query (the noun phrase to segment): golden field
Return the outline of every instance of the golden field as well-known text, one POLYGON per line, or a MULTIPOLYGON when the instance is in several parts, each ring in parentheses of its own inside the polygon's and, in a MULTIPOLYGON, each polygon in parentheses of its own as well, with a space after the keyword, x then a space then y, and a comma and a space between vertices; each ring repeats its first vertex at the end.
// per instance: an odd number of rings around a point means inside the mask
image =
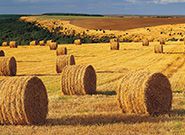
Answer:
MULTIPOLYGON (((70 45, 62 45, 67 47, 68 51, 68 54, 73 54, 76 60, 76 64, 91 64, 96 69, 97 77, 97 95, 77 96, 61 96, 60 83, 61 77, 55 71, 56 51, 50 51, 48 46, 43 47, 39 46, 24 46, 12 49, 8 47, 1 47, 1 49, 5 51, 6 56, 15 56, 18 66, 17 76, 26 76, 35 75, 42 79, 47 89, 49 98, 49 112, 46 124, 38 126, 0 126, 0 134, 49 134, 47 135, 56 134, 75 134, 79 135, 88 134, 113 134, 117 135, 122 134, 128 135, 153 134, 155 135, 162 134, 185 134, 185 93, 185 84, 184 86, 185 79, 184 75, 185 69, 185 63, 184 42, 167 42, 164 48, 164 54, 155 54, 153 50, 155 44, 160 44, 157 42, 152 42, 149 47, 143 47, 141 42, 136 43, 121 43, 121 47, 119 51, 111 51, 109 43, 105 44, 84 44, 80 46, 70 45), (124 74, 130 70, 147 70, 151 72, 163 72, 171 81, 173 92, 173 109, 170 116, 166 115, 165 116, 153 117, 145 115, 131 115, 123 114, 119 108, 116 101, 116 90, 119 83, 124 74)), ((5 77, 0 77, 1 79, 5 77)))
POLYGON ((148 39, 150 41, 157 41, 161 39, 162 38, 166 40, 167 41, 183 41, 185 32, 185 29, 184 18, 162 18, 160 21, 160 18, 127 18, 105 17, 97 18, 79 17, 75 17, 55 16, 33 16, 29 17, 21 17, 20 20, 27 22, 31 22, 35 24, 37 26, 48 30, 51 32, 59 33, 63 33, 64 35, 73 36, 80 36, 83 40, 86 36, 90 36, 92 41, 95 39, 99 39, 107 37, 112 38, 116 37, 117 39, 118 37, 120 41, 129 41, 140 42, 144 39, 148 39), (113 27, 111 24, 112 21, 115 21, 113 27), (101 28, 98 26, 102 24, 101 28), (93 22, 99 22, 98 24, 93 22), (89 27, 90 28, 86 28, 88 25, 89 27), (109 30, 112 28, 114 30, 109 30), (114 27, 116 27, 115 31, 114 27), (93 28, 90 27, 91 25, 93 28), (106 28, 109 27, 110 29, 106 28), (73 22, 76 21, 76 23, 73 22))

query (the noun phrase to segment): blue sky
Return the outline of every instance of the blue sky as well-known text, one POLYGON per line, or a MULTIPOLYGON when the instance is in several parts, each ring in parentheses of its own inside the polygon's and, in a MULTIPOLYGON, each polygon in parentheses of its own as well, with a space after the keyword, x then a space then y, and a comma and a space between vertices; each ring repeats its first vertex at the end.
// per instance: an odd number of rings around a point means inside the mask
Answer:
POLYGON ((101 14, 135 14, 156 15, 185 15, 185 0, 0 0, 0 14, 12 14, 10 13, 18 14, 16 13, 23 14, 37 14, 49 12, 50 13, 80 13, 101 14))

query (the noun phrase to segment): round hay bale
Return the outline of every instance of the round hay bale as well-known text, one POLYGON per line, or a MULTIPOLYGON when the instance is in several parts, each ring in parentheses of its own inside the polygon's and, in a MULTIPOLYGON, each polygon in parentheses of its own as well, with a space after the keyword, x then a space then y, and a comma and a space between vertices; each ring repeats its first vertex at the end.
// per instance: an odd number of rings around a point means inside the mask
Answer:
POLYGON ((5 55, 5 54, 3 50, 0 50, 0 57, 6 56, 5 55))
POLYGON ((59 47, 61 48, 57 48, 56 53, 57 56, 62 55, 67 55, 67 48, 65 47, 59 47))
POLYGON ((16 42, 17 41, 10 41, 9 45, 11 49, 12 48, 17 48, 18 46, 16 42))
POLYGON ((58 44, 55 42, 51 42, 49 45, 50 50, 56 50, 58 48, 58 44))
POLYGON ((165 45, 165 40, 164 39, 160 39, 159 41, 161 45, 165 45))
POLYGON ((157 115, 169 113, 171 111, 172 103, 172 94, 171 85, 167 77, 161 73, 153 73, 151 74, 147 72, 139 71, 134 73, 128 73, 126 76, 128 77, 124 77, 120 84, 118 88, 117 95, 118 103, 124 113, 131 113, 142 114, 157 115))
POLYGON ((47 40, 46 43, 47 47, 48 46, 54 41, 50 40, 47 40))
POLYGON ((143 39, 142 45, 145 46, 149 46, 149 40, 145 39, 144 41, 143 39))
POLYGON ((7 78, 1 81, 0 84, 0 100, 1 98, 0 107, 0 124, 4 124, 8 125, 12 124, 13 125, 24 125, 39 124, 43 124, 45 121, 47 116, 48 110, 48 98, 46 89, 43 83, 39 78, 35 77, 17 77, 15 78, 7 78))
POLYGON ((41 46, 45 46, 45 41, 43 40, 41 41, 39 41, 39 45, 41 46))
POLYGON ((118 39, 111 39, 110 42, 110 49, 113 50, 119 50, 120 46, 119 41, 118 39))
POLYGON ((74 42, 75 45, 81 45, 81 40, 80 39, 76 39, 74 42))
POLYGON ((36 41, 31 41, 30 44, 30 46, 34 46, 38 45, 38 42, 36 41))
POLYGON ((64 67, 68 65, 75 65, 75 59, 73 55, 59 55, 61 56, 57 56, 56 63, 56 71, 57 73, 61 73, 64 67))
POLYGON ((96 73, 94 69, 91 65, 76 65, 74 66, 66 66, 63 70, 61 76, 62 77, 61 84, 62 93, 65 95, 80 95, 91 94, 95 94, 96 92, 96 73))
POLYGON ((8 46, 8 42, 3 42, 2 45, 2 47, 4 47, 8 46))
POLYGON ((15 76, 17 71, 17 66, 16 61, 14 57, 0 57, 0 76, 15 76))
POLYGON ((154 46, 154 53, 163 53, 163 45, 159 44, 155 45, 154 46))

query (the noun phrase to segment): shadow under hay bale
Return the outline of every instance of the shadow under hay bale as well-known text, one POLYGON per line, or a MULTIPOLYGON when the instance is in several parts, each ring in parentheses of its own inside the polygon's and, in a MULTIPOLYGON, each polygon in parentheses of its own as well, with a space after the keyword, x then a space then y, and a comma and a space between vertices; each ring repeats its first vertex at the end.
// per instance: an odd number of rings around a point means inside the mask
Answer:
POLYGON ((154 53, 163 53, 163 45, 159 44, 158 45, 154 45, 154 53))
POLYGON ((57 56, 62 55, 67 55, 67 48, 65 47, 59 47, 58 49, 57 47, 56 54, 57 56))
POLYGON ((17 41, 10 41, 9 45, 11 49, 12 48, 17 48, 18 46, 16 42, 17 41))
POLYGON ((48 112, 48 98, 46 89, 43 83, 39 78, 35 77, 17 77, 15 78, 7 78, 1 81, 0 84, 0 100, 1 98, 0 107, 1 105, 0 114, 0 124, 7 125, 19 125, 42 124, 46 121, 46 117, 48 112))
POLYGON ((49 45, 50 50, 56 50, 58 48, 58 44, 55 42, 51 42, 49 45))
POLYGON ((82 125, 84 126, 101 125, 108 125, 118 123, 131 124, 148 123, 153 123, 166 122, 181 121, 184 119, 182 118, 175 118, 166 116, 160 117, 153 117, 142 115, 126 115, 119 113, 101 113, 97 114, 86 114, 67 116, 63 116, 60 118, 52 118, 48 119, 46 125, 53 126, 67 125, 76 126, 82 125))
POLYGON ((64 67, 68 65, 75 65, 75 59, 73 55, 59 55, 61 56, 57 56, 56 63, 56 71, 57 73, 61 73, 64 67))
POLYGON ((5 55, 4 51, 2 50, 0 50, 0 57, 4 57, 5 55))
POLYGON ((170 113, 172 105, 172 94, 171 85, 167 77, 165 76, 161 73, 155 73, 151 74, 147 72, 139 71, 135 73, 129 73, 123 77, 122 81, 121 82, 117 91, 117 97, 119 105, 122 110, 122 112, 127 113, 145 114, 154 115, 158 115, 163 114, 170 113))
POLYGON ((94 69, 91 65, 77 65, 75 66, 66 66, 63 70, 61 76, 62 77, 61 84, 62 93, 65 95, 80 95, 91 94, 95 94, 96 92, 96 73, 94 69))
POLYGON ((15 76, 17 71, 17 66, 16 61, 14 57, 0 57, 0 76, 15 76))
POLYGON ((110 42, 110 49, 113 50, 119 50, 120 48, 119 40, 117 39, 111 39, 110 42))

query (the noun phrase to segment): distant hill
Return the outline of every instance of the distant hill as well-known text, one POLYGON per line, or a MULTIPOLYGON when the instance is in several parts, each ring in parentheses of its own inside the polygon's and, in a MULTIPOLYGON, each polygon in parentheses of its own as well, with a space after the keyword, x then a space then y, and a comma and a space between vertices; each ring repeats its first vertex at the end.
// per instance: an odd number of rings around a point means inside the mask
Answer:
POLYGON ((74 13, 45 13, 41 15, 46 15, 59 16, 87 16, 100 17, 104 17, 104 15, 96 14, 88 14, 74 13))

